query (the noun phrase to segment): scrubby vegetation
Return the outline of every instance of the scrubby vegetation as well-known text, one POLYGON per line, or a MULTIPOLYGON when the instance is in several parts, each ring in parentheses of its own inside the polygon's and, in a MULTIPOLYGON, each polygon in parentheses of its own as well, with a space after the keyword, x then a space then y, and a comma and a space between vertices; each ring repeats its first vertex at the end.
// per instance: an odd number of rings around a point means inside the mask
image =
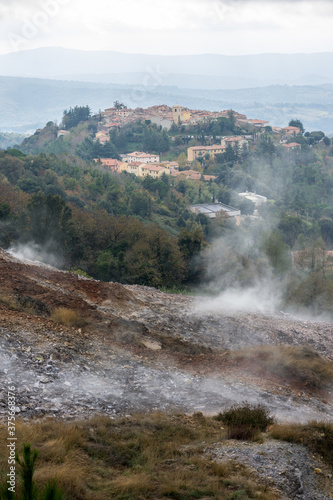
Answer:
POLYGON ((293 424, 275 425, 271 428, 269 433, 274 439, 283 440, 288 442, 299 443, 305 445, 313 452, 319 454, 328 465, 333 469, 333 424, 329 422, 312 421, 305 425, 301 424, 293 424))
MULTIPOLYGON (((136 499, 141 500, 163 498, 186 500, 201 498, 229 499, 234 498, 258 498, 268 500, 278 499, 278 495, 264 485, 244 466, 235 462, 215 463, 202 455, 202 443, 209 444, 223 439, 225 435, 219 422, 210 417, 205 417, 200 413, 188 416, 182 414, 170 415, 157 413, 149 415, 144 415, 113 420, 106 417, 96 417, 90 420, 71 423, 47 420, 41 422, 17 423, 17 434, 19 441, 24 436, 39 453, 34 476, 35 488, 44 489, 50 480, 57 479, 57 487, 63 491, 65 498, 73 500, 99 500, 103 498, 111 498, 115 500, 136 499)), ((5 430, 1 430, 0 476, 5 476, 7 465, 5 447, 5 430)))
POLYGON ((226 426, 228 431, 228 436, 230 439, 249 440, 254 439, 257 434, 266 430, 268 426, 274 424, 274 418, 270 416, 267 408, 259 404, 258 405, 247 403, 242 404, 244 405, 235 405, 229 409, 225 410, 217 415, 216 419, 226 426))
POLYGON ((333 385, 333 362, 323 358, 311 348, 307 346, 296 347, 290 346, 258 346, 254 347, 247 347, 246 350, 236 351, 231 354, 232 358, 241 362, 251 361, 253 367, 257 370, 263 370, 267 373, 279 376, 282 380, 291 385, 298 385, 305 388, 312 389, 324 389, 333 385))
POLYGON ((63 307, 55 308, 50 317, 54 321, 60 323, 67 326, 82 326, 85 322, 84 318, 76 311, 68 308, 63 307))

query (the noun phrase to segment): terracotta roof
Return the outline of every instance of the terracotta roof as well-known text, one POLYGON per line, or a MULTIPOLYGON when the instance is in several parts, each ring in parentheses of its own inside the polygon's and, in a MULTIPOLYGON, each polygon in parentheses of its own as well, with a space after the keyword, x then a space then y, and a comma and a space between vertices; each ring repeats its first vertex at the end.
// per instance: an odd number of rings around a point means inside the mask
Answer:
POLYGON ((131 153, 126 154, 128 155, 126 156, 138 157, 136 158, 149 157, 156 157, 159 155, 154 155, 147 153, 135 151, 131 153))
POLYGON ((268 121, 255 119, 252 119, 248 120, 250 123, 255 124, 260 124, 269 123, 268 121))
POLYGON ((158 171, 164 170, 164 168, 162 167, 150 165, 144 165, 146 166, 142 166, 142 170, 158 171))
POLYGON ((194 146, 188 149, 194 150, 192 151, 203 150, 220 149, 225 149, 225 147, 221 145, 213 145, 209 146, 194 146))
POLYGON ((244 140, 244 138, 240 136, 237 136, 233 137, 227 137, 223 139, 227 142, 232 142, 237 141, 244 140))
POLYGON ((302 146, 298 143, 294 143, 296 142, 292 143, 286 144, 281 145, 284 147, 291 148, 295 147, 299 147, 302 146))

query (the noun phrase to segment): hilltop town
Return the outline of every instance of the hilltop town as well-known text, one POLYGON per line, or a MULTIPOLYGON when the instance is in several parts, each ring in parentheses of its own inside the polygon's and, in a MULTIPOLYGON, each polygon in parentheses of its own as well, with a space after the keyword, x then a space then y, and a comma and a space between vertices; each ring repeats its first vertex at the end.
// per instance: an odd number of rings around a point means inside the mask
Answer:
POLYGON ((23 141, 20 148, 24 153, 46 152, 60 154, 73 153, 96 168, 106 173, 129 174, 142 179, 162 180, 163 176, 169 179, 166 183, 185 191, 181 183, 185 181, 208 185, 206 189, 198 188, 198 196, 192 196, 188 208, 196 213, 206 214, 210 219, 222 214, 238 218, 242 214, 258 214, 257 208, 271 196, 269 183, 248 181, 242 169, 253 155, 267 155, 271 164, 275 155, 285 157, 287 162, 293 161, 295 154, 320 142, 328 147, 332 141, 321 131, 305 133, 301 120, 292 120, 284 127, 271 126, 267 120, 249 118, 233 110, 214 111, 194 110, 178 105, 157 105, 147 108, 128 109, 125 104, 115 100, 113 107, 92 115, 88 106, 71 108, 65 111, 60 127, 50 122, 42 129, 38 129, 34 135, 23 141), (237 187, 235 195, 220 190, 221 183, 237 187), (226 182, 224 170, 230 179, 226 182))
MULTIPOLYGON (((193 110, 177 105, 171 107, 164 105, 156 105, 145 109, 141 108, 129 109, 123 104, 116 102, 114 107, 108 108, 96 115, 98 123, 95 140, 104 145, 110 141, 110 131, 119 131, 122 127, 138 122, 154 124, 158 127, 169 131, 181 127, 183 132, 182 138, 185 144, 196 138, 192 135, 186 135, 187 127, 213 122, 221 118, 227 118, 231 116, 236 126, 243 129, 244 135, 210 136, 204 136, 204 145, 187 147, 187 161, 191 163, 206 156, 212 158, 225 152, 228 146, 234 148, 247 149, 250 143, 264 132, 270 131, 278 136, 280 144, 288 150, 293 150, 301 147, 300 143, 290 142, 290 137, 299 135, 301 131, 299 127, 292 126, 280 127, 270 127, 269 122, 265 120, 249 119, 244 115, 232 110, 228 110, 212 112, 203 110, 193 110), (212 143, 215 139, 216 143, 212 143)), ((113 172, 128 172, 140 177, 150 176, 154 178, 160 177, 164 174, 176 177, 180 175, 188 179, 209 181, 217 178, 213 175, 206 175, 189 165, 185 169, 179 170, 179 163, 175 161, 160 161, 160 155, 139 151, 132 151, 121 155, 121 159, 105 157, 94 158, 94 161, 113 172)), ((65 130, 59 130, 57 137, 66 136, 70 132, 65 130)))

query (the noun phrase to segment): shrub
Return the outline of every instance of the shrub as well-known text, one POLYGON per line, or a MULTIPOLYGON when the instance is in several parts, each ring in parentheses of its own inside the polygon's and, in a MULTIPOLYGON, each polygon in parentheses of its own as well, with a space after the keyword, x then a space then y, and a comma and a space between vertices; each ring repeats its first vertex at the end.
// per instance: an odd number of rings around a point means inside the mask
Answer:
POLYGON ((51 315, 51 319, 56 322, 60 323, 66 326, 81 326, 85 323, 83 318, 74 310, 68 308, 62 307, 61 307, 54 309, 54 310, 51 315))
POLYGON ((248 440, 253 439, 256 433, 265 431, 268 426, 274 423, 274 418, 270 417, 267 408, 262 405, 252 405, 246 402, 242 405, 234 405, 229 409, 217 415, 216 419, 222 422, 228 428, 228 437, 232 439, 248 440))
POLYGON ((70 269, 69 272, 74 273, 79 276, 89 279, 93 279, 92 278, 91 276, 87 274, 88 273, 80 269, 70 269))

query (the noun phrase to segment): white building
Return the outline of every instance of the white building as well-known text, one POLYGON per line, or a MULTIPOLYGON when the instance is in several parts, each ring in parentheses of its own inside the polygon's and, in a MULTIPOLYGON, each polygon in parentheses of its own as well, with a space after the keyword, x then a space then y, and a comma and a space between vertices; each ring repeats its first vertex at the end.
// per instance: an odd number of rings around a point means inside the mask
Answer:
POLYGON ((159 155, 154 155, 147 153, 135 151, 134 152, 126 154, 127 155, 121 155, 122 159, 127 162, 129 163, 133 162, 150 163, 159 163, 160 159, 159 155))
POLYGON ((262 204, 267 202, 267 197, 259 195, 255 193, 251 192, 244 192, 242 193, 238 193, 239 196, 250 200, 254 203, 256 207, 260 206, 262 204))
POLYGON ((191 211, 197 214, 201 213, 205 215, 209 218, 214 219, 225 213, 230 217, 241 216, 241 211, 237 209, 227 205, 220 203, 208 203, 206 204, 200 204, 192 205, 189 207, 191 211))

